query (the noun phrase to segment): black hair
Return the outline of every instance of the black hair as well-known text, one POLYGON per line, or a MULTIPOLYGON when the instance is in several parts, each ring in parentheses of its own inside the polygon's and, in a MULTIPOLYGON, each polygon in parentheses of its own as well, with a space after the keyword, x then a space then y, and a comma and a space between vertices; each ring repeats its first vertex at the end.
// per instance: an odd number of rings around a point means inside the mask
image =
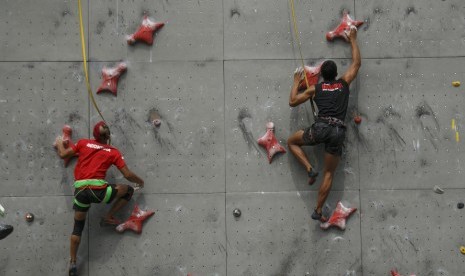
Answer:
POLYGON ((321 74, 324 80, 327 81, 331 81, 335 79, 337 75, 337 66, 334 61, 330 60, 328 60, 324 62, 321 67, 321 74))
POLYGON ((110 139, 110 130, 108 126, 106 125, 102 125, 99 130, 101 142, 108 142, 106 141, 110 139))

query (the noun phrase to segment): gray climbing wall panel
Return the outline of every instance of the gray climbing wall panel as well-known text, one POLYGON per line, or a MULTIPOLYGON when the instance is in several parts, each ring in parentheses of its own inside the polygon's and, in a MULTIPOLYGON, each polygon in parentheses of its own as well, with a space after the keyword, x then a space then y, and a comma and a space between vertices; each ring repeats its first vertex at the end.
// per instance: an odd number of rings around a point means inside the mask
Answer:
MULTIPOLYGON (((0 37, 2 38, 0 44, 0 60, 5 61, 72 61, 79 60, 81 56, 81 47, 79 33, 79 19, 77 1, 42 1, 26 0, 10 1, 6 0, 1 2, 0 17, 0 37)), ((87 1, 82 1, 83 10, 85 11, 89 8, 87 1)), ((83 13, 83 21, 88 23, 88 18, 87 13, 83 13)), ((85 29, 86 38, 87 40, 87 29, 85 29)))
POLYGON ((223 48, 223 17, 221 12, 222 2, 213 0, 162 1, 140 1, 106 0, 104 1, 91 1, 90 18, 90 57, 94 60, 117 60, 126 59, 132 61, 181 60, 221 60, 223 48), (167 23, 156 35, 153 47, 141 44, 135 46, 127 47, 126 36, 135 32, 140 25, 145 13, 156 21, 167 23))
POLYGON ((65 123, 72 125, 74 132, 74 137, 88 136, 88 101, 86 95, 81 63, 63 62, 58 63, 42 62, 16 63, 2 62, 0 66, 0 88, 2 92, 0 99, 2 128, 0 129, 2 162, 0 166, 2 186, 0 190, 0 195, 4 196, 9 195, 20 196, 72 194, 71 183, 73 177, 72 172, 75 162, 71 161, 69 169, 65 169, 63 161, 58 159, 52 145, 56 136, 62 134, 62 128, 65 123))
POLYGON ((387 191, 383 193, 376 191, 365 191, 361 193, 361 207, 364 214, 362 218, 362 227, 363 247, 362 251, 364 275, 386 275, 385 271, 396 267, 406 275, 413 272, 417 275, 463 275, 464 257, 457 248, 457 244, 465 244, 465 238, 459 233, 463 233, 463 211, 456 208, 457 201, 463 200, 465 194, 463 190, 452 189, 447 191, 443 196, 427 191, 414 190, 404 191, 387 191))
POLYGON ((149 208, 155 210, 155 215, 147 220, 142 236, 132 233, 116 235, 112 229, 102 229, 99 225, 99 211, 92 211, 90 225, 90 275, 127 275, 128 273, 138 275, 163 275, 184 276, 188 274, 195 275, 226 275, 226 248, 225 227, 225 199, 223 194, 145 195, 140 195, 136 193, 135 197, 141 209, 149 208), (126 261, 130 258, 130 262, 126 261))
MULTIPOLYGON (((105 94, 97 99, 112 128, 114 136, 113 144, 122 150, 130 167, 147 181, 146 192, 189 192, 193 193, 210 192, 224 192, 224 124, 223 114, 224 96, 222 82, 222 62, 156 62, 154 63, 130 63, 127 74, 123 76, 125 85, 121 85, 116 98, 111 94, 105 94), (157 110, 163 120, 160 128, 155 128, 148 121, 150 110, 157 110)), ((98 114, 92 109, 91 122, 100 120, 98 114)), ((94 80, 96 88, 101 81, 94 80)), ((94 71, 96 75, 100 71, 94 71)))
MULTIPOLYGON (((231 193, 227 195, 226 213, 227 217, 228 252, 228 275, 356 275, 361 272, 360 219, 358 213, 353 214, 345 232, 337 229, 321 230, 317 224, 308 217, 313 211, 313 203, 317 197, 317 192, 281 192, 279 193, 231 193), (235 208, 240 208, 242 215, 238 218, 234 218, 231 214, 235 208)), ((333 209, 336 203, 334 199, 343 197, 354 206, 358 206, 359 198, 358 192, 352 191, 348 192, 333 192, 334 198, 326 203, 333 209)))
POLYGON ((359 94, 365 96, 358 99, 359 112, 365 116, 365 122, 359 129, 360 162, 365 165, 360 167, 361 187, 371 189, 410 189, 414 188, 429 189, 438 184, 450 188, 462 188, 464 155, 459 135, 457 142, 455 129, 451 129, 452 119, 460 130, 463 125, 463 116, 461 112, 465 107, 462 90, 452 86, 451 82, 456 79, 462 79, 465 75, 463 67, 463 59, 427 59, 367 60, 361 70, 359 94))
MULTIPOLYGON (((310 104, 297 108, 289 108, 288 100, 292 79, 287 72, 293 72, 298 65, 297 61, 229 61, 225 63, 226 131, 226 179, 227 191, 282 191, 316 189, 307 184, 305 172, 290 153, 276 155, 270 165, 268 161, 266 150, 257 144, 256 140, 266 133, 266 123, 270 121, 274 122, 276 137, 282 145, 286 145, 288 136, 298 130, 309 126, 313 120, 310 104)), ((351 189, 358 189, 358 175, 353 172, 358 170, 358 160, 357 145, 346 147, 346 152, 336 175, 334 190, 351 189)), ((324 148, 321 146, 307 149, 312 162, 318 168, 322 169, 324 148)), ((346 61, 342 60, 339 64, 345 69, 346 61)), ((352 137, 352 131, 347 134, 352 137)))
POLYGON ((365 57, 375 58, 384 57, 430 57, 463 56, 465 52, 465 39, 462 31, 465 26, 463 15, 465 8, 464 2, 460 0, 440 1, 430 1, 414 0, 410 1, 378 0, 355 0, 356 9, 358 18, 366 22, 360 34, 360 45, 365 57))
MULTIPOLYGON (((5 239, 0 242, 0 275, 15 275, 17 276, 35 274, 33 275, 62 275, 67 268, 67 257, 64 256, 69 252, 69 234, 73 226, 73 212, 71 204, 72 197, 68 196, 58 196, 22 197, 0 197, 1 204, 8 211, 3 219, 2 217, 1 223, 13 225, 15 230, 5 239), (26 222, 25 214, 29 212, 34 214, 34 222, 26 222)), ((89 235, 84 235, 80 253, 80 257, 87 258, 89 235)), ((89 264, 83 264, 82 268, 84 272, 89 264)), ((83 233, 87 233, 87 227, 86 226, 83 233)))
MULTIPOLYGON (((224 39, 225 59, 295 59, 299 54, 297 44, 293 44, 294 32, 292 28, 293 22, 290 16, 289 1, 272 0, 265 3, 258 1, 236 0, 238 1, 224 1, 225 35, 224 39)), ((342 43, 328 44, 325 38, 325 33, 339 24, 342 10, 353 11, 353 2, 336 0, 328 1, 295 1, 295 7, 297 22, 304 58, 339 58, 346 57, 350 52, 342 43)))
MULTIPOLYGON (((301 64, 288 1, 200 0, 110 0, 96 1, 82 0, 91 86, 94 91, 101 83, 101 68, 127 61, 128 71, 120 78, 117 97, 107 92, 94 96, 112 131, 112 144, 121 149, 130 168, 145 179, 146 186, 117 217, 128 218, 135 204, 157 212, 146 221, 141 235, 128 232, 120 234, 99 225, 99 220, 110 207, 94 205, 90 211, 78 257, 80 275, 234 276, 307 275, 329 276, 386 275, 395 267, 403 275, 463 275, 464 257, 458 248, 465 243, 463 236, 463 211, 456 206, 465 196, 462 182, 464 110, 463 87, 452 87, 451 81, 465 81, 464 60, 465 40, 463 36, 465 4, 460 0, 369 1, 365 0, 294 1, 303 56, 306 64, 315 65, 328 58, 334 58, 341 74, 349 65, 350 49, 344 41, 326 42, 325 33, 338 25, 343 10, 364 23, 358 34, 363 60, 358 78, 352 85, 348 112, 346 145, 325 210, 331 212, 339 200, 359 210, 349 218, 346 231, 334 229, 323 231, 310 217, 316 201, 318 185, 308 186, 305 172, 288 150, 286 142, 289 135, 313 122, 310 105, 289 108, 288 101, 293 71, 301 64), (144 14, 167 24, 156 35, 154 45, 127 46, 126 37, 138 28, 144 14), (275 156, 270 165, 263 150, 255 141, 265 133, 268 120, 275 123, 276 137, 289 152, 275 156), (150 111, 157 111, 163 122, 155 129, 148 121, 150 111), (445 194, 435 194, 432 189, 436 184, 444 188, 445 194), (359 127, 351 119, 358 113, 363 119, 359 127), (231 213, 237 207, 243 212, 241 217, 235 219, 231 213)), ((72 126, 74 138, 89 137, 92 126, 100 119, 87 94, 81 59, 77 1, 54 1, 8 0, 0 4, 0 202, 7 210, 0 222, 13 225, 16 231, 0 242, 0 275, 61 275, 66 273, 72 222, 72 188, 74 160, 65 169, 51 145, 65 123, 72 126), (35 213, 36 220, 29 225, 24 219, 25 212, 35 213)), ((324 147, 305 148, 314 165, 322 172, 324 147)), ((115 168, 106 175, 110 182, 128 183, 115 168)))

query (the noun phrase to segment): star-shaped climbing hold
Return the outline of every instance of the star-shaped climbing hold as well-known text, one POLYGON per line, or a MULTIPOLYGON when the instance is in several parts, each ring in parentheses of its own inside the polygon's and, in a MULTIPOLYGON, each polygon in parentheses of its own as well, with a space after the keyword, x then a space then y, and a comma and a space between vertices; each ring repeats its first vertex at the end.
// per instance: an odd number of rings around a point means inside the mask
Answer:
POLYGON ((320 224, 320 227, 325 230, 332 226, 335 226, 341 229, 341 230, 345 230, 346 225, 346 221, 350 215, 356 211, 357 210, 356 208, 352 208, 346 207, 340 202, 338 202, 335 210, 327 222, 323 223, 320 224))
POLYGON ((138 29, 135 33, 128 36, 127 37, 127 43, 131 45, 135 44, 136 41, 139 41, 144 42, 149 45, 152 45, 154 40, 153 36, 156 31, 160 29, 164 26, 164 22, 155 22, 151 20, 146 16, 148 15, 144 15, 144 18, 141 25, 140 25, 138 29))
POLYGON ((129 229, 139 234, 142 232, 142 227, 143 221, 150 217, 151 216, 156 212, 152 211, 148 211, 148 210, 144 211, 140 210, 140 209, 136 203, 131 215, 127 221, 121 224, 116 227, 116 231, 117 231, 121 233, 129 229))
POLYGON ((337 37, 340 37, 348 41, 348 36, 346 32, 348 32, 349 31, 351 26, 360 27, 363 23, 363 21, 361 21, 353 20, 349 15, 346 10, 344 10, 342 20, 340 24, 333 30, 329 32, 327 32, 326 37, 327 40, 330 41, 337 37))
POLYGON ((96 93, 98 94, 104 91, 108 91, 117 96, 117 87, 119 79, 119 78, 127 69, 127 64, 125 63, 119 63, 116 67, 108 68, 107 67, 103 67, 102 72, 102 82, 98 89, 96 93))
POLYGON ((274 134, 274 125, 271 121, 266 124, 267 129, 266 134, 260 138, 258 140, 258 144, 262 146, 267 150, 268 154, 267 154, 269 162, 270 164, 272 161, 272 159, 275 154, 281 152, 285 153, 286 152, 285 148, 280 145, 276 138, 274 134))
MULTIPOLYGON (((321 67, 322 63, 315 67, 307 66, 304 67, 304 68, 306 76, 307 76, 309 86, 314 85, 315 85, 318 83, 321 67)), ((305 90, 307 87, 305 77, 303 77, 299 84, 298 90, 305 90)))
MULTIPOLYGON (((395 270, 391 270, 391 276, 403 276, 399 273, 398 273, 397 269, 393 269, 395 270)), ((412 276, 416 276, 413 274, 409 275, 412 276)))

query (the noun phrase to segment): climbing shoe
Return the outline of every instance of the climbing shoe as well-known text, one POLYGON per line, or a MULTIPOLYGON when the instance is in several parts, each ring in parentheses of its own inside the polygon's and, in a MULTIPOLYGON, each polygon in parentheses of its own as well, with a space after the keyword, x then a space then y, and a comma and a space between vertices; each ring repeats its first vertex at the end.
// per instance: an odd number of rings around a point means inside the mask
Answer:
POLYGON ((0 240, 1 240, 7 237, 7 236, 13 232, 13 226, 4 224, 0 224, 0 240))
POLYGON ((318 175, 318 172, 314 172, 313 169, 310 169, 310 171, 308 173, 309 180, 308 183, 310 185, 314 184, 318 175))
POLYGON ((316 208, 311 216, 312 219, 315 220, 319 220, 321 222, 326 222, 328 219, 320 213, 319 214, 316 210, 316 208))
POLYGON ((70 263, 69 272, 69 276, 78 276, 76 263, 70 263))

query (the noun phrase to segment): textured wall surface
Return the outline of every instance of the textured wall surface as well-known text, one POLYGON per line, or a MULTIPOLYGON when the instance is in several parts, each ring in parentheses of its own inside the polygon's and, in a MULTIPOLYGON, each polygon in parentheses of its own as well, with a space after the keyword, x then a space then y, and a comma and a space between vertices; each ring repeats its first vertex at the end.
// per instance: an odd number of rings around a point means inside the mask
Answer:
MULTIPOLYGON (((155 210, 155 215, 147 220, 141 235, 128 232, 119 235, 111 228, 99 226, 100 218, 110 206, 93 204, 88 216, 78 257, 80 275, 241 276, 328 275, 386 275, 396 267, 402 275, 464 275, 465 256, 458 249, 464 245, 464 209, 457 209, 457 203, 465 201, 463 136, 465 103, 463 87, 452 87, 452 81, 465 81, 465 3, 461 0, 339 0, 295 1, 297 22, 305 64, 314 65, 328 58, 335 59, 341 75, 350 63, 350 47, 343 41, 326 42, 325 33, 338 25, 343 9, 365 24, 359 28, 358 39, 363 60, 357 80, 351 84, 346 145, 325 210, 333 210, 338 200, 359 210, 348 220, 346 231, 331 229, 324 232, 310 217, 315 205, 319 183, 308 187, 306 173, 290 153, 278 154, 270 165, 265 152, 255 141, 266 132, 265 124, 273 120, 277 138, 284 147, 289 135, 313 122, 310 105, 289 108, 288 101, 293 71, 302 63, 295 40, 289 3, 283 0, 110 0, 94 1, 82 0, 91 87, 95 91, 101 82, 101 68, 126 61, 129 70, 120 78, 117 97, 107 92, 94 96, 112 131, 112 143, 122 151, 130 168, 145 180, 146 186, 118 216, 126 220, 136 202, 142 208, 155 210), (167 24, 157 33, 153 47, 142 44, 127 46, 126 37, 137 29, 144 14, 167 24), (163 124, 155 129, 147 120, 152 109, 160 114, 163 124), (357 126, 351 119, 358 113, 364 120, 357 126), (445 189, 445 194, 433 193, 435 184, 445 189), (242 211, 240 219, 232 216, 236 207, 242 211)), ((66 0, 7 0, 0 2, 0 202, 7 212, 0 222, 15 226, 14 233, 0 241, 0 275, 62 275, 67 273, 70 234, 72 230, 72 184, 75 159, 66 169, 51 145, 65 123, 72 126, 74 140, 89 136, 91 128, 100 119, 87 94, 82 64, 77 2, 66 0), (36 216, 31 224, 24 217, 29 211, 36 216)), ((322 171, 324 147, 316 146, 305 149, 314 165, 322 171)), ((108 172, 109 182, 128 183, 115 168, 108 172)))

